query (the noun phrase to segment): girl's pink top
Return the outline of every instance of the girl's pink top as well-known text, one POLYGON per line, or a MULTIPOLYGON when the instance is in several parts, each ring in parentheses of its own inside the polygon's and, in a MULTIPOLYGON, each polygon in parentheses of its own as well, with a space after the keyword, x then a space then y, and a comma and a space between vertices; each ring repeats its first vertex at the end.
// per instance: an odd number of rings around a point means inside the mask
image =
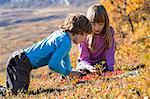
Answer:
POLYGON ((91 65, 96 65, 94 64, 99 63, 104 60, 105 62, 106 60, 108 70, 113 71, 114 69, 114 55, 115 51, 114 44, 114 32, 113 28, 111 28, 112 38, 112 45, 111 47, 107 49, 105 48, 106 44, 104 40, 104 36, 102 35, 96 35, 95 39, 96 41, 96 49, 95 51, 91 51, 88 47, 88 40, 87 40, 83 42, 79 45, 79 49, 80 53, 79 58, 80 61, 87 61, 85 62, 91 65))

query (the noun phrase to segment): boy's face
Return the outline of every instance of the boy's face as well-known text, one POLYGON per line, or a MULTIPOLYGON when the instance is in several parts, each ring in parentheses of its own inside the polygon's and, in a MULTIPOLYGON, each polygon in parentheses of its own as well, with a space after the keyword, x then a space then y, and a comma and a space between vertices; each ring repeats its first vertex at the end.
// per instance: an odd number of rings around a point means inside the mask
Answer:
POLYGON ((92 23, 92 31, 93 33, 98 35, 99 34, 101 33, 104 27, 104 23, 92 23))
POLYGON ((75 44, 78 44, 86 40, 88 34, 84 32, 82 36, 82 34, 76 34, 73 41, 75 44))

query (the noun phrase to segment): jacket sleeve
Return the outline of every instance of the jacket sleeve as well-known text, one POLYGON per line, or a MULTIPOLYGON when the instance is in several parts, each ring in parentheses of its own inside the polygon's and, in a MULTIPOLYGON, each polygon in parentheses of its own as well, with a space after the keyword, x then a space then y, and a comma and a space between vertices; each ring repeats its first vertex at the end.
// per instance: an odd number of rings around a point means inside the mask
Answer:
POLYGON ((81 61, 85 61, 86 63, 90 63, 90 52, 88 48, 88 44, 85 42, 83 42, 79 44, 79 60, 81 61))
MULTIPOLYGON (((69 52, 70 50, 70 46, 68 46, 68 43, 62 41, 59 47, 57 48, 56 49, 52 55, 49 61, 49 65, 48 63, 50 69, 61 74, 65 75, 65 76, 69 75, 70 71, 67 67, 66 69, 67 66, 65 66, 66 64, 63 64, 62 60, 64 59, 69 52)), ((68 63, 67 64, 69 64, 69 61, 67 61, 68 63)))
POLYGON ((80 53, 79 58, 79 62, 77 62, 77 65, 76 70, 82 70, 87 69, 88 70, 92 67, 93 67, 90 63, 90 52, 88 48, 88 44, 85 42, 81 43, 79 45, 79 55, 80 53))
POLYGON ((72 70, 72 66, 70 60, 69 53, 64 57, 63 64, 65 67, 66 68, 70 70, 72 70))
POLYGON ((107 67, 109 71, 114 71, 114 56, 115 52, 114 41, 114 31, 115 30, 111 29, 112 35, 112 46, 108 49, 105 51, 106 61, 108 67, 107 67))

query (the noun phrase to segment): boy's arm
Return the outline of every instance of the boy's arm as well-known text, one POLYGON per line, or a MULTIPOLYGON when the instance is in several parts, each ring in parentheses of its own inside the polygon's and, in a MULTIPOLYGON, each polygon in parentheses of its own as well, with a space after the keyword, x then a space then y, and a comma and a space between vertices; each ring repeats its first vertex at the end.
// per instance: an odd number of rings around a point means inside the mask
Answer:
POLYGON ((69 53, 64 57, 63 61, 63 65, 66 66, 64 67, 70 70, 72 70, 72 65, 71 65, 69 53))
POLYGON ((69 53, 64 57, 64 58, 62 62, 64 67, 72 71, 70 73, 68 76, 72 78, 74 76, 76 76, 78 79, 80 77, 81 73, 80 73, 77 71, 76 71, 73 69, 72 68, 70 60, 69 53))
POLYGON ((69 53, 70 47, 66 45, 68 45, 68 43, 64 42, 63 41, 60 45, 54 52, 50 59, 48 64, 50 69, 55 71, 56 72, 57 72, 66 76, 69 75, 70 71, 69 69, 65 68, 61 62, 65 56, 69 53))
POLYGON ((107 67, 109 71, 114 71, 114 65, 113 67, 114 63, 114 56, 115 52, 114 41, 114 31, 112 30, 111 29, 112 33, 112 46, 108 49, 105 51, 106 61, 107 67))

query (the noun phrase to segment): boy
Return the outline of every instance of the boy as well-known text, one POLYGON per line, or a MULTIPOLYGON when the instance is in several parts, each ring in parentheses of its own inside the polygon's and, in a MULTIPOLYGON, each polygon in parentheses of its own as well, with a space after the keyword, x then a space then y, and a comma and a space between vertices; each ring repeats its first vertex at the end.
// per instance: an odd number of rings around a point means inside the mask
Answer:
POLYGON ((30 80, 30 72, 33 68, 34 69, 48 65, 50 69, 61 74, 65 76, 69 76, 70 77, 75 76, 78 78, 80 75, 80 73, 76 71, 73 71, 72 68, 70 61, 69 54, 71 46, 71 41, 72 41, 76 44, 78 44, 85 40, 87 36, 87 34, 90 34, 92 30, 92 27, 88 19, 82 14, 72 14, 74 15, 69 15, 66 19, 64 23, 60 28, 60 30, 54 32, 48 37, 39 42, 38 42, 30 47, 16 51, 12 54, 8 60, 7 65, 7 75, 6 82, 7 88, 10 88, 13 94, 17 95, 17 94, 20 90, 25 91, 29 90, 28 89, 29 84, 30 80))

